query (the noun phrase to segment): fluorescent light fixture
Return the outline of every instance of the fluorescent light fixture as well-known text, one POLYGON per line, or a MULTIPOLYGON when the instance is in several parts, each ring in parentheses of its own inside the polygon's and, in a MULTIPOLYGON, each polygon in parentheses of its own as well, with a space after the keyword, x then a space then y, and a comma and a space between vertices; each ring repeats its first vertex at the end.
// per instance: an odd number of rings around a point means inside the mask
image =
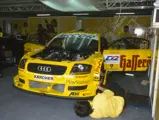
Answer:
POLYGON ((131 15, 136 13, 115 13, 119 15, 122 14, 126 15, 130 14, 131 15))
POLYGON ((78 12, 85 11, 101 11, 97 8, 96 7, 95 5, 94 7, 94 1, 92 4, 92 0, 38 0, 40 1, 44 4, 50 7, 51 8, 61 11, 68 12, 73 11, 71 12, 80 11, 78 12))
POLYGON ((50 16, 50 14, 37 14, 37 16, 50 16))
POLYGON ((75 13, 72 15, 89 15, 89 13, 75 13))

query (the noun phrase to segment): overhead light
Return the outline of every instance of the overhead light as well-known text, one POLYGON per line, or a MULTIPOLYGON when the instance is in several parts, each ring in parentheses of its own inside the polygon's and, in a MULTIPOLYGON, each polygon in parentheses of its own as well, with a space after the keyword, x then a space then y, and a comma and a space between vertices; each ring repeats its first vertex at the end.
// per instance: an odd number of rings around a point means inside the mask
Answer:
POLYGON ((71 12, 80 11, 78 12, 85 11, 100 11, 100 9, 99 9, 95 6, 93 1, 97 1, 95 0, 91 1, 93 0, 38 0, 40 1, 44 4, 50 7, 51 8, 55 9, 59 11, 67 12, 71 12))
POLYGON ((119 15, 121 14, 128 15, 136 14, 134 13, 115 13, 119 15))
POLYGON ((89 13, 75 13, 72 15, 89 15, 89 13))
POLYGON ((50 14, 37 14, 37 16, 50 16, 50 14))

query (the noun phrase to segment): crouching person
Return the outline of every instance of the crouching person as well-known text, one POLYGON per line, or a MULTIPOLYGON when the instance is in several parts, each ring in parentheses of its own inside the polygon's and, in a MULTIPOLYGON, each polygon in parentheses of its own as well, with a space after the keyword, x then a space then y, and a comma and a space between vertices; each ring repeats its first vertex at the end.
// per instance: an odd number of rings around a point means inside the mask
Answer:
POLYGON ((97 88, 104 92, 100 93, 98 93, 93 99, 92 101, 78 101, 75 105, 75 111, 76 115, 80 117, 84 117, 89 116, 93 118, 110 118, 108 117, 114 118, 118 117, 122 112, 125 104, 124 102, 124 98, 120 96, 116 96, 115 97, 114 92, 110 91, 112 90, 102 88, 102 87, 97 88))

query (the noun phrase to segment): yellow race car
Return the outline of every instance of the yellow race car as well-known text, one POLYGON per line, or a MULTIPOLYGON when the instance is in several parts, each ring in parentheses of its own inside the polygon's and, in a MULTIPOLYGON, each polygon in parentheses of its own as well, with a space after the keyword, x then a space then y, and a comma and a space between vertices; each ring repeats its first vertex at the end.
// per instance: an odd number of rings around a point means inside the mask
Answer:
POLYGON ((24 54, 26 54, 28 52, 36 52, 36 51, 44 49, 45 44, 39 44, 38 40, 37 39, 37 34, 31 34, 33 35, 29 35, 25 44, 24 45, 24 54))
POLYGON ((18 69, 18 74, 14 78, 14 86, 21 89, 28 91, 50 95, 65 97, 76 98, 80 98, 91 97, 96 94, 96 90, 101 80, 104 81, 101 73, 104 74, 105 70, 103 70, 103 56, 102 54, 104 49, 107 49, 106 40, 101 38, 99 34, 94 34, 79 32, 74 33, 64 33, 60 34, 55 37, 47 44, 45 48, 39 51, 33 52, 29 52, 23 56, 19 64, 18 69))

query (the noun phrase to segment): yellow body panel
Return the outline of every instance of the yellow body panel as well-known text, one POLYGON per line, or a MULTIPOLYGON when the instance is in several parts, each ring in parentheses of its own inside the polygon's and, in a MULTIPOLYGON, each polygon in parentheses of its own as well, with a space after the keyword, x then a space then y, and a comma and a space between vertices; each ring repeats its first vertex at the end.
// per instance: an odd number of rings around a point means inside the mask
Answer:
MULTIPOLYGON (((51 75, 53 78, 53 80, 49 81, 51 80, 45 81, 47 80, 35 80, 34 76, 35 75, 44 76, 48 76, 43 74, 38 74, 30 72, 27 71, 27 68, 23 69, 25 70, 19 68, 18 70, 18 74, 14 79, 14 85, 19 88, 29 91, 39 93, 43 93, 49 95, 61 96, 66 97, 90 97, 95 95, 96 93, 97 86, 99 85, 99 77, 97 79, 97 75, 98 77, 100 72, 100 70, 97 65, 100 65, 95 63, 98 61, 99 62, 101 61, 101 57, 94 55, 92 57, 87 60, 83 61, 82 61, 79 63, 91 64, 95 64, 95 65, 90 74, 78 75, 69 75, 70 72, 74 64, 79 62, 53 62, 34 59, 29 60, 29 63, 39 63, 56 65, 67 66, 68 69, 66 70, 65 74, 60 76, 56 75, 51 75), (29 86, 29 82, 30 80, 34 80, 34 81, 41 82, 41 84, 48 84, 47 88, 43 89, 39 88, 30 88, 29 86), (88 84, 87 89, 83 90, 76 91, 70 90, 72 91, 67 90, 68 86, 83 86, 88 84), (53 86, 57 84, 64 84, 65 86, 64 92, 62 93, 58 91, 52 89, 53 86), (19 80, 19 79, 23 79, 25 82, 25 84, 21 83, 19 80)), ((27 61, 26 65, 26 67, 28 63, 27 61)))
MULTIPOLYGON (((105 57, 101 54, 100 49, 100 35, 96 34, 84 33, 78 32, 76 33, 64 33, 67 34, 83 34, 96 35, 98 39, 98 50, 87 58, 82 60, 72 61, 54 61, 42 60, 38 58, 36 58, 30 57, 36 53, 40 53, 43 48, 42 47, 40 51, 34 52, 29 52, 23 56, 22 61, 23 59, 27 59, 24 69, 18 68, 18 73, 19 74, 14 77, 14 86, 21 89, 37 93, 64 97, 77 98, 93 97, 96 93, 96 89, 100 83, 100 74, 103 61, 104 60, 105 62, 105 57), (30 63, 43 64, 46 66, 49 65, 64 66, 67 68, 63 75, 41 74, 32 72, 28 70, 28 66, 30 63), (70 74, 72 69, 75 64, 87 64, 92 66, 90 73, 84 74, 70 74), (33 82, 37 84, 42 87, 35 88, 31 87, 33 82), (76 88, 81 88, 82 86, 82 89, 78 89, 76 88), (58 86, 60 88, 55 88, 58 86), (62 92, 61 90, 62 87, 62 92)), ((128 50, 124 51, 120 50, 113 51, 115 50, 106 50, 108 51, 104 51, 104 55, 117 54, 126 55, 123 60, 124 61, 128 59, 133 60, 132 55, 140 55, 137 60, 142 59, 146 59, 147 61, 151 60, 151 58, 147 58, 147 56, 151 56, 151 52, 148 50, 138 50, 132 51, 128 50)), ((147 68, 147 66, 143 67, 134 69, 134 71, 145 71, 147 68)), ((109 71, 113 71, 111 68, 106 65, 105 64, 105 69, 109 71)), ((132 69, 127 67, 123 70, 125 71, 129 71, 132 69)), ((104 81, 104 85, 106 82, 106 74, 109 72, 106 72, 104 81)), ((47 47, 52 41, 52 40, 45 46, 47 47)), ((120 72, 124 69, 120 68, 119 70, 120 72)), ((119 67, 119 63, 117 66, 119 67)), ((113 70, 117 71, 116 69, 113 70)))
MULTIPOLYGON (((18 76, 17 74, 14 78, 14 86, 21 89, 32 92, 45 94, 49 95, 66 97, 75 98, 80 98, 91 97, 95 95, 96 94, 96 90, 100 82, 99 83, 100 75, 100 71, 102 64, 102 55, 98 52, 95 53, 88 58, 84 60, 80 61, 65 61, 59 62, 42 60, 35 58, 31 58, 31 55, 35 54, 33 53, 35 52, 30 52, 26 54, 25 54, 22 59, 26 58, 28 59, 25 65, 25 69, 18 68, 18 76), (29 63, 38 63, 47 65, 54 65, 65 66, 68 68, 67 69, 63 75, 53 75, 39 74, 27 71, 27 67, 29 63), (74 65, 75 64, 88 64, 92 65, 92 68, 90 74, 83 74, 79 75, 75 74, 71 75, 70 72, 74 65), (40 83, 43 87, 43 85, 47 87, 44 88, 31 88, 30 85, 30 80, 40 83), (84 90, 68 90, 68 87, 74 86, 78 87, 87 86, 84 90), (63 92, 53 89, 53 85, 54 87, 56 85, 64 85, 64 89, 63 92), (51 80, 35 79, 35 75, 44 77, 48 76, 54 79, 51 80), (21 81, 23 80, 24 82, 21 81)), ((27 43, 27 44, 30 48, 30 44, 27 43)), ((72 33, 70 34, 75 34, 73 33, 72 33)), ((100 51, 100 46, 99 49, 100 51)))
POLYGON ((25 43, 24 46, 24 53, 31 52, 36 52, 36 51, 44 49, 44 46, 36 44, 30 43, 25 43))
POLYGON ((104 52, 105 64, 104 66, 107 71, 145 71, 147 70, 149 65, 151 64, 152 56, 152 51, 150 50, 105 50, 104 52))

